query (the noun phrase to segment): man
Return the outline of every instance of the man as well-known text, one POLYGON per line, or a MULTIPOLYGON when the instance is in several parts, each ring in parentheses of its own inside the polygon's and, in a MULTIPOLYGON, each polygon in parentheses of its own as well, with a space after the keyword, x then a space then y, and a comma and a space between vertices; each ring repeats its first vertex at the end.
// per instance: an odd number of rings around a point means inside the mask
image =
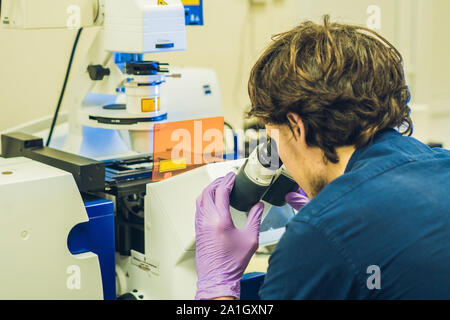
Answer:
MULTIPOLYGON (((403 71, 401 55, 391 44, 371 30, 360 27, 332 23, 326 15, 322 26, 308 21, 288 32, 278 35, 253 67, 249 82, 249 93, 253 107, 248 114, 262 121, 278 146, 279 156, 292 176, 311 199, 288 224, 285 232, 269 261, 269 267, 260 293, 261 299, 450 299, 450 152, 442 149, 433 149, 410 137, 412 126, 408 104, 410 98, 403 71)), ((197 200, 196 230, 197 238, 197 299, 239 299, 240 289, 239 282, 246 267, 257 246, 258 232, 263 206, 260 202, 250 210, 246 226, 241 230, 234 228, 229 211, 229 196, 235 176, 231 173, 208 186, 197 200)), ((298 210, 304 202, 303 195, 294 193, 287 196, 287 201, 298 210)))

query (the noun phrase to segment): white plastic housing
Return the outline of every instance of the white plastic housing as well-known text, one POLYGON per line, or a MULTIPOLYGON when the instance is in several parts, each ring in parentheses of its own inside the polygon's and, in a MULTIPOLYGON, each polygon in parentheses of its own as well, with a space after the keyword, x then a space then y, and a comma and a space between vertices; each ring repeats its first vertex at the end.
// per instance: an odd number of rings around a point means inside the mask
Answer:
MULTIPOLYGON (((196 199, 209 184, 217 178, 225 176, 229 172, 236 171, 244 164, 244 159, 209 164, 163 181, 147 184, 147 191, 145 199, 145 256, 151 267, 147 282, 138 284, 150 293, 149 299, 193 299, 195 295, 197 277, 195 265, 195 229, 196 199)), ((285 230, 276 229, 260 233, 260 245, 277 242, 285 230)), ((246 214, 235 210, 231 210, 231 217, 236 227, 241 228, 245 225, 247 218, 246 214)), ((264 205, 263 219, 271 207, 268 203, 264 205)))
POLYGON ((140 85, 138 84, 157 82, 155 83, 164 82, 164 75, 152 75, 150 76, 146 76, 134 77, 133 81, 125 85, 127 101, 126 105, 126 109, 128 113, 136 115, 157 116, 162 113, 166 113, 166 111, 162 110, 159 98, 160 98, 160 84, 154 85, 140 85), (155 104, 155 110, 146 112, 142 110, 142 99, 153 99, 155 104))
POLYGON ((158 1, 154 0, 107 0, 105 4, 105 20, 104 24, 105 36, 105 48, 110 51, 116 52, 135 53, 153 53, 158 52, 181 51, 186 49, 186 32, 184 7, 180 0, 164 0, 168 5, 158 5, 158 1), (166 45, 167 47, 158 48, 161 45, 166 45))
POLYGON ((91 252, 72 255, 68 248, 67 240, 70 230, 78 224, 89 220, 79 191, 72 175, 65 171, 22 157, 6 159, 0 157, 0 210, 2 221, 0 225, 0 254, 3 263, 0 264, 0 299, 55 299, 59 300, 66 299, 103 299, 103 294, 101 273, 98 256, 91 252))

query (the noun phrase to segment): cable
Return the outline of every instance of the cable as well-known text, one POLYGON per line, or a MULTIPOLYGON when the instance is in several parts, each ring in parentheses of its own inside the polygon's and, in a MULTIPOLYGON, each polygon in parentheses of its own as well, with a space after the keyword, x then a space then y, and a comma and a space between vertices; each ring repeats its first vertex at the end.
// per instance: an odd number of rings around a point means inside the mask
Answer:
POLYGON ((65 78, 61 92, 51 125, 48 137, 46 144, 46 146, 49 146, 50 144, 54 128, 55 127, 59 112, 61 106, 65 91, 69 76, 75 53, 81 34, 83 28, 79 28, 77 33, 70 57, 69 62, 66 73, 65 78))
POLYGON ((224 124, 225 126, 229 128, 233 131, 234 131, 234 130, 233 126, 229 123, 225 121, 224 124))
POLYGON ((99 16, 100 10, 100 0, 97 0, 97 11, 96 18, 95 16, 93 23, 94 21, 94 25, 97 21, 99 16))

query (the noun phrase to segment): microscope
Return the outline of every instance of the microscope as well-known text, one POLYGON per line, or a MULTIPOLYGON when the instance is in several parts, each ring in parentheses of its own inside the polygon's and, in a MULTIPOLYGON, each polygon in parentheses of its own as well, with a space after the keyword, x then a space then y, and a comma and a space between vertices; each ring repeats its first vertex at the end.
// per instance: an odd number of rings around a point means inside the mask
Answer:
MULTIPOLYGON (((219 85, 215 74, 209 70, 170 67, 162 60, 165 52, 186 51, 186 25, 203 25, 202 0, 44 0, 2 0, 0 22, 4 29, 41 30, 43 36, 48 28, 73 29, 75 38, 55 115, 45 131, 36 130, 45 122, 24 125, 1 135, 0 180, 0 210, 4 224, 0 227, 1 253, 10 262, 0 267, 0 299, 115 299, 120 296, 138 299, 194 299, 196 287, 195 250, 195 199, 211 181, 231 171, 238 172, 231 199, 233 220, 237 226, 245 223, 248 206, 260 200, 267 202, 265 213, 274 205, 284 205, 284 193, 297 189, 281 163, 267 165, 262 159, 269 158, 275 148, 269 143, 262 144, 246 159, 223 161, 222 153, 215 154, 214 163, 207 163, 202 154, 219 135, 222 140, 218 147, 223 153, 223 122, 219 85), (184 137, 186 132, 198 135, 209 144, 199 147, 194 143, 171 141, 171 137, 184 137), (68 110, 65 136, 58 137, 56 128, 60 109, 68 110), (181 144, 187 153, 165 152, 176 150, 181 144), (194 159, 200 154, 201 162, 189 161, 189 154, 194 159)), ((261 233, 260 244, 276 243, 282 233, 282 228, 261 233)))

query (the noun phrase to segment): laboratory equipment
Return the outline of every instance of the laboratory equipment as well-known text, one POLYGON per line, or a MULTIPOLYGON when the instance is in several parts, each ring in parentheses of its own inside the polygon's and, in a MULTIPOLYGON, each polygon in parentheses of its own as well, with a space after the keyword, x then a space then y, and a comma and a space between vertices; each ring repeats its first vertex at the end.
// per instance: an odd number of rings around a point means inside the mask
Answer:
MULTIPOLYGON (((186 50, 186 25, 203 25, 202 1, 188 1, 188 6, 179 0, 80 0, 76 1, 54 0, 2 0, 0 21, 5 29, 37 29, 44 37, 50 28, 76 29, 75 39, 54 118, 22 125, 2 134, 0 163, 1 213, 8 223, 2 223, 1 234, 4 244, 0 250, 3 256, 16 255, 14 262, 0 269, 6 284, 0 290, 0 298, 31 299, 108 299, 127 294, 139 299, 194 298, 196 276, 193 250, 193 226, 195 198, 212 179, 242 166, 245 160, 228 161, 206 165, 159 182, 154 182, 155 165, 153 156, 154 128, 169 123, 222 116, 220 90, 216 75, 212 70, 195 68, 173 68, 164 63, 162 53, 186 50), (182 198, 174 204, 173 198, 178 189, 182 198), (111 257, 111 247, 115 249, 115 258, 111 257), (25 262, 31 256, 34 264, 25 262), (145 59, 150 52, 153 60, 145 59), (59 110, 69 110, 65 116, 59 110), (68 123, 59 125, 65 117, 68 123)), ((283 230, 267 230, 265 242, 276 242, 283 230)), ((245 220, 245 213, 234 216, 238 225, 245 220)))
POLYGON ((287 171, 278 155, 276 144, 272 139, 269 139, 255 148, 238 172, 236 178, 233 188, 230 195, 230 203, 231 207, 240 211, 247 212, 261 199, 273 205, 280 206, 286 204, 285 197, 287 193, 296 191, 299 187, 287 171))

